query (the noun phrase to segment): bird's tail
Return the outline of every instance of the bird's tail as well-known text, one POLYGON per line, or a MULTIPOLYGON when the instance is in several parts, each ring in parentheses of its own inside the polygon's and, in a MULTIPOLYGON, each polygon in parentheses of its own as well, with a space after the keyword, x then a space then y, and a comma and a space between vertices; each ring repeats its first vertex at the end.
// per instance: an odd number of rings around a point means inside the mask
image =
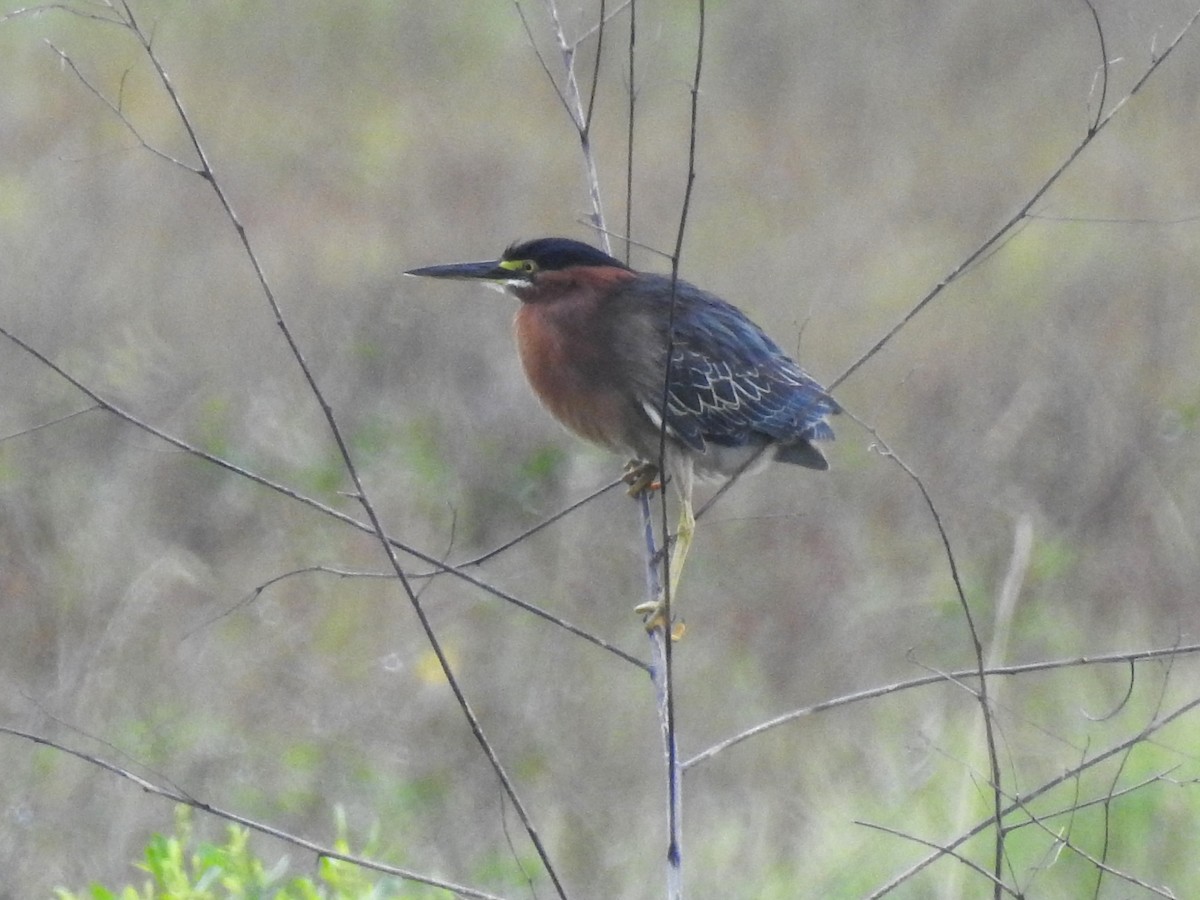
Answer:
POLYGON ((778 449, 775 455, 777 461, 784 462, 818 470, 826 470, 830 467, 828 461, 821 451, 808 440, 802 439, 791 443, 778 445, 778 449))

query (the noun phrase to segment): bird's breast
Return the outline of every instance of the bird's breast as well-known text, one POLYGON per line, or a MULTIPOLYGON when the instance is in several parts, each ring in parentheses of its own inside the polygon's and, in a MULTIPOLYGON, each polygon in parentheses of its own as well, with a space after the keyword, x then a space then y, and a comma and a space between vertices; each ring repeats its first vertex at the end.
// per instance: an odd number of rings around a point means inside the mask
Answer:
POLYGON ((622 389, 618 358, 612 346, 597 299, 583 298, 567 303, 524 303, 515 316, 515 333, 520 360, 532 389, 551 414, 568 428, 583 438, 614 450, 628 450, 629 398, 622 389))

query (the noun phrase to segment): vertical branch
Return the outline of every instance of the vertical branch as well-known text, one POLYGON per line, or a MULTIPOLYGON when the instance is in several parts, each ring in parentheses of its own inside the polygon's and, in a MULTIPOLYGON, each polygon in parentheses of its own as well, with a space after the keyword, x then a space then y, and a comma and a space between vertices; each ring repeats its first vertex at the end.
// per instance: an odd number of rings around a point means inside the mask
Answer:
MULTIPOLYGON (((668 898, 682 898, 681 839, 681 769, 675 735, 671 679, 671 639, 669 624, 664 628, 650 630, 651 670, 660 725, 663 735, 668 777, 668 898)), ((611 237, 605 222, 597 169, 590 137, 591 113, 601 61, 599 53, 605 21, 603 4, 598 25, 597 53, 593 72, 591 102, 584 108, 575 69, 577 43, 567 41, 555 0, 545 0, 563 60, 566 88, 558 93, 577 131, 584 161, 586 185, 592 207, 592 223, 599 233, 605 249, 611 254, 611 237)), ((646 549, 647 598, 652 605, 660 595, 669 604, 669 555, 663 552, 665 589, 660 589, 657 570, 659 555, 656 545, 649 495, 644 490, 639 497, 641 527, 646 549)), ((633 96, 636 90, 633 73, 635 31, 631 30, 629 154, 627 161, 626 252, 628 257, 628 228, 632 179, 633 96)), ((693 86, 691 137, 689 152, 687 195, 689 199, 694 175, 696 101, 700 56, 698 52, 696 82, 693 86)), ((673 289, 678 270, 679 250, 689 202, 685 199, 676 251, 673 261, 673 289)), ((659 472, 664 473, 665 429, 660 433, 659 472)), ((664 478, 662 534, 667 547, 666 491, 664 478)), ((664 388, 669 384, 671 351, 668 345, 664 388)), ((703 37, 703 5, 701 1, 701 45, 703 37)), ((665 621, 669 622, 669 605, 664 608, 665 621)), ((525 22, 519 3, 516 8, 525 22)))
POLYGON ((606 0, 600 0, 600 5, 598 21, 596 32, 597 37, 594 63, 593 67, 586 113, 583 123, 583 131, 590 134, 598 85, 600 69, 603 51, 603 45, 606 16, 606 0))
MULTIPOLYGON (((591 218, 592 224, 600 234, 606 250, 611 252, 611 245, 605 223, 597 169, 590 136, 590 124, 591 108, 584 105, 575 68, 576 43, 569 42, 564 31, 555 0, 545 0, 553 25, 556 41, 563 59, 565 74, 565 90, 563 98, 579 137, 585 169, 585 181, 592 210, 591 218)), ((597 53, 592 89, 594 98, 595 85, 600 63, 599 53, 597 53)), ((601 44, 604 24, 603 13, 599 22, 598 51, 601 44)))
POLYGON ((635 122, 636 96, 636 0, 630 0, 630 13, 627 74, 628 94, 626 168, 626 187, 624 231, 625 239, 625 251, 624 258, 627 264, 630 262, 632 243, 632 224, 635 122))
MULTIPOLYGON (((670 659, 671 638, 669 626, 649 628, 652 660, 651 673, 667 765, 668 789, 668 829, 670 834, 668 851, 667 890, 668 900, 682 897, 681 839, 681 785, 682 769, 678 763, 679 758, 674 729, 670 659)), ((647 596, 654 598, 662 595, 663 585, 670 581, 665 572, 662 584, 659 579, 658 553, 655 540, 650 494, 649 490, 643 490, 638 496, 646 553, 647 596)))
MULTIPOLYGON (((670 555, 663 554, 664 582, 662 614, 665 671, 663 677, 665 687, 664 726, 668 771, 668 898, 682 897, 682 825, 681 766, 676 743, 672 667, 670 555)), ((669 309, 662 404, 663 415, 659 438, 659 472, 666 472, 666 419, 672 376, 672 363, 679 268, 696 174, 699 86, 702 72, 705 31, 705 0, 698 0, 698 23, 695 67, 690 91, 691 95, 686 181, 675 245, 671 260, 671 301, 669 309)), ((665 477, 661 498, 662 534, 667 536, 669 528, 665 477)), ((691 470, 681 488, 680 502, 691 504, 691 470)))

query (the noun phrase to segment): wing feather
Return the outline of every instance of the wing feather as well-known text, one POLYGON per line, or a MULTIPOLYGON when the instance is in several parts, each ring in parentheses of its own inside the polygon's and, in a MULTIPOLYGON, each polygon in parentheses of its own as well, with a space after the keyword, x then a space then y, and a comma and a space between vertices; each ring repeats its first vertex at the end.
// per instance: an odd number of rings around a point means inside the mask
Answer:
MULTIPOLYGON (((702 453, 709 442, 719 446, 734 447, 767 442, 788 443, 805 440, 830 440, 834 434, 826 418, 840 409, 827 392, 737 308, 680 280, 676 285, 673 348, 671 362, 671 389, 667 396, 666 421, 671 433, 692 449, 702 453)), ((670 280, 656 275, 639 278, 643 302, 665 304, 663 287, 670 280)), ((647 389, 639 399, 647 415, 657 424, 663 419, 658 413, 662 403, 661 382, 655 392, 653 379, 647 379, 647 389)))

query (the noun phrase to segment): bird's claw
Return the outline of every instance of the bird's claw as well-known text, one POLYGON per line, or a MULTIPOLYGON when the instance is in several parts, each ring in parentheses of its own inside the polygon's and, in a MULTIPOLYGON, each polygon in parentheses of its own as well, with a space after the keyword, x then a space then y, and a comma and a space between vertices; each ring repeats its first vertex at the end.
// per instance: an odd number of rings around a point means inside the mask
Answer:
POLYGON ((686 632, 686 624, 681 621, 673 622, 668 630, 665 609, 665 598, 661 596, 656 600, 644 602, 635 607, 635 612, 642 615, 644 627, 649 634, 657 630, 669 631, 671 641, 680 641, 686 632))
POLYGON ((648 491, 652 492, 661 489, 662 485, 657 465, 650 462, 639 460, 631 460, 625 467, 622 474, 622 478, 629 486, 628 494, 632 497, 637 497, 648 491))

